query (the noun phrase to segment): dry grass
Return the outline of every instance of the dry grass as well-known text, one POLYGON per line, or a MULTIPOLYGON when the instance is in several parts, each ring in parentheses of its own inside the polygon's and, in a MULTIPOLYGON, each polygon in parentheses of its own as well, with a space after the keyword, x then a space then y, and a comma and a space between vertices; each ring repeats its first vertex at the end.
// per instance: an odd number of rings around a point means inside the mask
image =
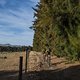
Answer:
POLYGON ((19 70, 19 58, 21 54, 23 57, 23 68, 24 70, 25 60, 25 52, 15 52, 9 53, 5 52, 1 54, 0 55, 0 71, 9 71, 13 70, 11 71, 15 70, 13 71, 19 70))
POLYGON ((25 57, 26 53, 27 52, 10 52, 12 53, 2 52, 4 53, 0 54, 0 80, 18 80, 19 68, 19 57, 22 56, 23 56, 23 71, 25 68, 25 59, 26 55, 25 57))

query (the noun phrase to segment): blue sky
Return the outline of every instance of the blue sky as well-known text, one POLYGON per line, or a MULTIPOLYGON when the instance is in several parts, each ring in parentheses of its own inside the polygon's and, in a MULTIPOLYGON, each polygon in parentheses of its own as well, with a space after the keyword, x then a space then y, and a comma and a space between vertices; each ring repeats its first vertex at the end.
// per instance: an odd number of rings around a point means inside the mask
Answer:
POLYGON ((9 43, 13 45, 32 45, 33 41, 33 37, 34 33, 33 30, 30 30, 29 27, 32 26, 32 21, 34 20, 33 16, 34 12, 33 14, 34 10, 33 12, 32 7, 36 7, 35 6, 39 0, 0 0, 0 44, 4 44, 9 43))

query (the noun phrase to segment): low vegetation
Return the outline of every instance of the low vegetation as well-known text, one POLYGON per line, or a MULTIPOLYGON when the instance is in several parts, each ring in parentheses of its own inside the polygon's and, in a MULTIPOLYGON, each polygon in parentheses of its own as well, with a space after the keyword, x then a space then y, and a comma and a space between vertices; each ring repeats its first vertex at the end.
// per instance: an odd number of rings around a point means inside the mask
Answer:
POLYGON ((8 52, 22 52, 27 50, 25 49, 28 49, 32 50, 32 47, 30 46, 0 46, 0 51, 1 53, 8 52))

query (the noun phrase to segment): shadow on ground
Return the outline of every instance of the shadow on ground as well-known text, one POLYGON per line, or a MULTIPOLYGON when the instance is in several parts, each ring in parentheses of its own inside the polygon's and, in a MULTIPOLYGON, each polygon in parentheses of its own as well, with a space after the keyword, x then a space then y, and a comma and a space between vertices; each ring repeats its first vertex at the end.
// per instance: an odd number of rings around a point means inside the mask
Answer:
MULTIPOLYGON (((24 72, 23 75, 23 80, 80 80, 80 65, 76 66, 72 66, 68 68, 64 69, 48 70, 38 71, 29 72, 25 74, 24 72)), ((17 71, 0 71, 0 80, 18 80, 18 75, 15 75, 15 74, 19 72, 17 71), (16 76, 8 76, 10 75, 14 75, 16 76)))
POLYGON ((18 80, 17 76, 12 76, 15 75, 19 72, 17 71, 0 71, 0 80, 18 80))

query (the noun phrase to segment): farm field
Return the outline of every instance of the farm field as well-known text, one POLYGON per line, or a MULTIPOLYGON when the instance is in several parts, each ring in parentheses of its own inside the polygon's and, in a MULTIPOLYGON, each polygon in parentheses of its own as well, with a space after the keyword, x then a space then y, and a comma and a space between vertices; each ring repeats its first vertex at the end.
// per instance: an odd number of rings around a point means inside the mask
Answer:
POLYGON ((19 58, 21 54, 23 57, 23 64, 25 64, 25 53, 27 52, 17 52, 9 53, 5 52, 1 54, 0 55, 0 71, 7 70, 14 70, 14 71, 19 69, 19 58))
MULTIPOLYGON (((45 70, 47 66, 45 66, 45 69, 38 71, 36 70, 35 72, 35 69, 32 69, 32 71, 27 71, 29 72, 25 74, 24 72, 25 66, 25 54, 26 56, 25 52, 22 52, 23 60, 23 80, 80 80, 80 62, 71 63, 67 63, 67 62, 68 61, 63 58, 59 58, 55 56, 52 56, 51 59, 51 67, 46 70, 45 70)), ((2 54, 4 55, 0 54, 0 80, 18 80, 19 66, 19 56, 21 55, 20 52, 16 52, 14 53, 6 53, 2 54)), ((31 51, 30 53, 30 57, 33 53, 32 59, 34 59, 31 61, 36 60, 35 58, 39 57, 35 55, 34 56, 35 52, 31 51)), ((33 65, 32 63, 30 66, 31 68, 33 65)), ((38 65, 37 64, 35 65, 34 66, 38 65)), ((30 58, 31 60, 31 57, 30 58)))
POLYGON ((26 52, 14 52, 10 53, 6 52, 2 52, 4 53, 0 54, 0 80, 10 80, 8 79, 13 80, 17 80, 18 77, 19 65, 19 59, 20 55, 23 56, 23 71, 25 67, 25 57, 26 53, 25 55, 26 52), (15 78, 16 75, 17 77, 15 78), (14 76, 15 77, 13 77, 13 76, 14 76))

